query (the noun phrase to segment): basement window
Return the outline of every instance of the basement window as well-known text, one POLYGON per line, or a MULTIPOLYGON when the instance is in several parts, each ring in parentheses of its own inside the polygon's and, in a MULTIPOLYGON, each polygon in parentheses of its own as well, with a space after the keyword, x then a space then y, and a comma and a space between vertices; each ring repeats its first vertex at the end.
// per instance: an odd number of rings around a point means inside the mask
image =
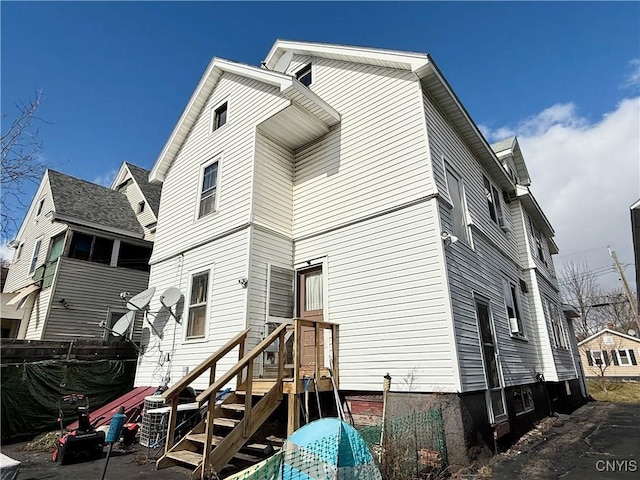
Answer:
POLYGON ((513 390, 513 394, 514 408, 516 415, 521 415, 529 412, 534 410, 534 405, 531 387, 527 385, 528 386, 523 386, 517 387, 513 390))
POLYGON ((296 77, 303 85, 307 86, 307 87, 311 85, 312 81, 312 68, 311 64, 308 64, 296 73, 296 77))

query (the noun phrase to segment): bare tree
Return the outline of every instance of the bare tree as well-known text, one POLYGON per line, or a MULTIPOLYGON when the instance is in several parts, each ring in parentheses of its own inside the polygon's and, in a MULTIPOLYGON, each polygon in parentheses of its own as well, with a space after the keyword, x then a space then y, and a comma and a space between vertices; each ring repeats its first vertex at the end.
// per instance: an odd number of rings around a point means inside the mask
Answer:
POLYGON ((625 333, 632 329, 637 330, 637 326, 633 310, 630 304, 627 296, 622 287, 614 288, 604 289, 600 298, 592 304, 593 309, 593 316, 596 320, 599 327, 602 328, 606 326, 620 332, 625 333))
MULTIPOLYGON (((24 189, 27 183, 38 183, 44 171, 44 166, 39 159, 39 153, 42 146, 38 131, 37 124, 43 120, 37 117, 36 113, 42 101, 42 91, 36 91, 34 98, 28 102, 17 104, 18 113, 15 119, 9 123, 7 129, 2 132, 0 140, 1 152, 1 189, 2 187, 0 210, 1 217, 0 233, 4 239, 8 237, 16 230, 18 209, 27 206, 23 202, 24 189)), ((8 116, 3 115, 3 121, 8 116)))
POLYGON ((595 317, 593 310, 593 305, 598 303, 598 299, 602 297, 602 292, 595 275, 589 268, 585 262, 573 261, 569 261, 564 264, 564 268, 560 282, 563 301, 575 307, 580 315, 580 321, 576 333, 579 339, 583 339, 594 333, 598 330, 599 323, 595 317))

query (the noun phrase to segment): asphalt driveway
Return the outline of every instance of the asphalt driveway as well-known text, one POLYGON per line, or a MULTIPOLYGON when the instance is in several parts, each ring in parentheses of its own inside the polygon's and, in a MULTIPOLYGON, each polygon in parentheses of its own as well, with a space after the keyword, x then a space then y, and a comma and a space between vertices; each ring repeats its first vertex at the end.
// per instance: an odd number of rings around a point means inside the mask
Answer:
POLYGON ((493 478, 502 480, 531 479, 610 479, 615 480, 640 478, 640 405, 600 402, 591 402, 568 416, 564 415, 554 422, 552 427, 537 438, 498 457, 493 466, 493 478))

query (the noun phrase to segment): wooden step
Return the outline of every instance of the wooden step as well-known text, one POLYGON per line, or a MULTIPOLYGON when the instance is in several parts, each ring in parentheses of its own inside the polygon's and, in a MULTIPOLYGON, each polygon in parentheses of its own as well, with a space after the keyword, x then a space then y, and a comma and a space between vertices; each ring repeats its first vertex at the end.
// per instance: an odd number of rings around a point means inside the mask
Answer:
POLYGON ((241 412, 245 410, 245 404, 237 403, 224 403, 219 406, 223 409, 228 410, 230 410, 236 412, 241 412))
MULTIPOLYGON (((267 392, 260 391, 256 392, 255 389, 253 389, 252 394, 252 396, 265 396, 267 392)), ((244 390, 239 390, 235 391, 235 394, 241 396, 246 396, 246 393, 248 393, 244 390)))
POLYGON ((202 454, 186 450, 181 450, 179 451, 172 451, 168 452, 165 456, 179 462, 191 465, 195 467, 201 463, 203 458, 202 454))
POLYGON ((217 426, 221 426, 230 428, 234 428, 239 422, 240 424, 240 420, 223 417, 217 417, 219 418, 214 418, 213 423, 217 426))
POLYGON ((248 464, 252 465, 258 463, 265 459, 263 458, 257 457, 253 455, 238 452, 233 456, 231 461, 234 463, 240 463, 244 465, 248 464))
MULTIPOLYGON (((193 434, 189 434, 185 437, 192 442, 200 443, 204 444, 206 440, 206 433, 191 433, 193 434)), ((213 435, 212 438, 212 445, 216 446, 217 445, 224 439, 224 437, 213 435)))

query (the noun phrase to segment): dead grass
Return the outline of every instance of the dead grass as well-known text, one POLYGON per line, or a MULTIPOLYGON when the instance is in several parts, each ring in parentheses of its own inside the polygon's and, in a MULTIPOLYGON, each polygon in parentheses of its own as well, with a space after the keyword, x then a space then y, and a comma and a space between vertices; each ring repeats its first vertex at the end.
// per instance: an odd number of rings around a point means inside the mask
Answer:
POLYGON ((640 404, 640 383, 636 382, 622 382, 607 380, 608 381, 596 380, 590 380, 587 382, 589 392, 593 398, 599 401, 611 402, 630 403, 640 404))

